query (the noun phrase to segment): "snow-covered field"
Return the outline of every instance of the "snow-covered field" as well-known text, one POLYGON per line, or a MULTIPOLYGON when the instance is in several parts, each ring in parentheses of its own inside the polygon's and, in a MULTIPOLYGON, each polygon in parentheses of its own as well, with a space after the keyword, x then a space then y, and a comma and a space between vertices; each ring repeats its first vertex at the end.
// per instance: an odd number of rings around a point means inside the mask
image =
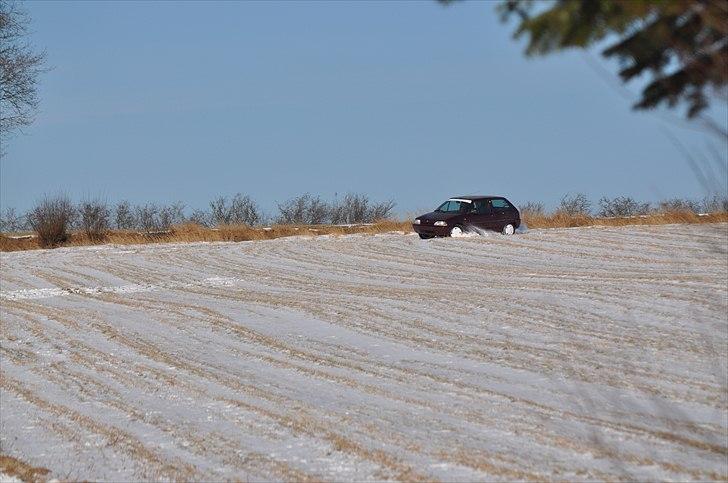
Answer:
POLYGON ((89 247, 0 254, 1 368, 0 452, 51 471, 50 478, 81 480, 195 479, 358 480, 387 479, 483 480, 504 479, 728 479, 728 225, 548 229, 507 237, 497 235, 423 241, 412 235, 293 238, 237 243, 89 247))

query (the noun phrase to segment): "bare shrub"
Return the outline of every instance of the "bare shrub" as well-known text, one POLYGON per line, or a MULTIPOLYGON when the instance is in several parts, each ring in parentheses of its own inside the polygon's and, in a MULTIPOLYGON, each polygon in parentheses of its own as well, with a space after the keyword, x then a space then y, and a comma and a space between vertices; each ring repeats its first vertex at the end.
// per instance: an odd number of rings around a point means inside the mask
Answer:
POLYGON ((306 208, 306 213, 305 215, 307 224, 324 224, 329 218, 329 205, 318 197, 310 197, 308 200, 308 204, 306 208))
POLYGON ((728 196, 724 196, 716 194, 714 195, 705 197, 701 203, 702 207, 702 211, 705 213, 711 213, 728 212, 728 196))
POLYGON ((232 224, 242 224, 250 226, 256 225, 261 220, 260 212, 257 204, 248 196, 237 193, 232 199, 230 207, 230 219, 232 224))
POLYGON ((84 201, 80 203, 78 211, 80 216, 81 227, 88 237, 93 241, 98 241, 104 238, 109 228, 110 211, 107 202, 97 199, 84 201))
POLYGON ((367 195, 354 193, 347 193, 341 201, 336 201, 330 205, 330 221, 334 224, 346 224, 369 223, 379 220, 383 220, 390 217, 395 206, 394 201, 390 200, 377 203, 372 203, 367 195))
POLYGON ((120 230, 130 230, 135 228, 136 222, 133 210, 129 202, 127 201, 120 201, 115 208, 115 227, 120 230))
POLYGON ((280 224, 309 224, 309 209, 311 197, 308 193, 303 195, 290 199, 283 203, 278 204, 279 215, 277 221, 280 224))
POLYGON ((340 202, 333 202, 331 209, 331 222, 334 224, 344 224, 363 223, 367 218, 369 200, 366 195, 361 194, 347 193, 340 202))
POLYGON ((368 195, 348 193, 344 198, 343 202, 344 208, 344 212, 346 215, 346 223, 363 223, 367 221, 367 217, 369 200, 368 195))
POLYGON ((682 212, 699 213, 701 209, 700 203, 694 200, 677 198, 668 199, 660 201, 658 205, 658 211, 665 213, 682 212))
POLYGON ((209 211, 197 209, 192 212, 192 214, 187 218, 187 222, 192 224, 197 225, 204 227, 209 227, 213 225, 212 221, 212 217, 209 211))
POLYGON ((637 202, 632 197, 617 197, 610 199, 606 197, 602 197, 599 201, 600 209, 598 215, 600 217, 624 217, 642 215, 647 215, 650 211, 650 204, 637 202))
POLYGON ((47 196, 36 205, 31 211, 28 216, 29 223, 33 230, 36 232, 40 246, 47 247, 51 247, 59 245, 65 242, 69 239, 69 230, 73 223, 76 216, 76 211, 73 204, 67 196, 63 195, 58 195, 53 197, 47 196))
POLYGON ((211 214, 210 212, 211 222, 215 225, 227 225, 230 217, 229 212, 229 208, 227 205, 227 201, 225 197, 220 197, 210 202, 211 214))
POLYGON ((589 216, 590 214, 591 203, 583 193, 579 193, 572 195, 568 194, 561 198, 557 213, 560 213, 573 216, 576 215, 589 216))
POLYGON ((165 230, 170 228, 173 225, 185 223, 184 209, 185 205, 181 202, 176 202, 169 205, 164 205, 159 210, 159 219, 158 223, 160 228, 165 230))
POLYGON ((251 226, 255 225, 260 222, 261 217, 259 209, 256 204, 249 196, 238 193, 233 197, 229 205, 225 197, 220 197, 210 203, 211 212, 210 217, 211 223, 215 225, 239 225, 241 224, 251 226))
POLYGON ((533 202, 529 201, 521 205, 519 208, 521 215, 528 216, 543 216, 545 212, 544 204, 540 202, 533 202))
POLYGON ((394 209, 396 205, 393 200, 383 201, 384 202, 374 203, 368 211, 367 222, 373 222, 390 218, 394 209))
POLYGON ((26 217, 24 216, 18 215, 15 209, 11 207, 8 207, 4 209, 0 215, 0 232, 5 232, 5 233, 21 231, 26 229, 26 217))
POLYGON ((135 206, 134 210, 136 223, 136 227, 142 231, 149 233, 149 232, 160 231, 159 214, 159 208, 156 204, 150 203, 143 205, 135 206))
POLYGON ((344 224, 347 216, 345 207, 344 203, 336 200, 330 204, 329 209, 329 219, 332 224, 344 224))

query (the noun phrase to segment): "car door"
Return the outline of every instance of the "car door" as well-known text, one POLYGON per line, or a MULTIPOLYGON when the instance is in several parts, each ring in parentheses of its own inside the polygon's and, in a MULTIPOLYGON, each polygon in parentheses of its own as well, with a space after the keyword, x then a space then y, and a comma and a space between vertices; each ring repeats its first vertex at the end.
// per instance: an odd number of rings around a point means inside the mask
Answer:
POLYGON ((500 198, 493 198, 490 203, 493 215, 492 218, 493 224, 492 229, 500 231, 505 225, 512 222, 512 216, 510 211, 511 207, 507 200, 500 198))
POLYGON ((467 224, 468 224, 481 229, 485 229, 489 228, 492 213, 487 199, 477 199, 473 201, 470 212, 467 215, 465 219, 467 224))

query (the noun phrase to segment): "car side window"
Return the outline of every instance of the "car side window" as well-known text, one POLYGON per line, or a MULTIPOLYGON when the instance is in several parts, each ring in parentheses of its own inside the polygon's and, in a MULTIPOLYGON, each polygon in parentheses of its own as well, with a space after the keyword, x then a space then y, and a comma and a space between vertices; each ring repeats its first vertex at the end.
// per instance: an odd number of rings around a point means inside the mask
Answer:
POLYGON ((493 199, 492 198, 491 203, 494 209, 499 210, 505 210, 511 208, 511 205, 504 199, 493 199))
POLYGON ((474 209, 473 211, 477 214, 485 214, 489 213, 488 200, 484 199, 479 199, 474 201, 474 209))
POLYGON ((449 200, 441 205, 438 209, 438 211, 448 213, 455 213, 460 212, 462 208, 465 204, 459 201, 449 200))

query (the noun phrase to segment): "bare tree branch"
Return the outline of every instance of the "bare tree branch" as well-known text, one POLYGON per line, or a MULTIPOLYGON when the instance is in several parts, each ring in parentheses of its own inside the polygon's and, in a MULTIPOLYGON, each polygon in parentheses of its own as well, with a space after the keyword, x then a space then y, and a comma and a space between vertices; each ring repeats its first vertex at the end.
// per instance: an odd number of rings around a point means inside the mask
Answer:
POLYGON ((35 52, 26 40, 28 33, 29 18, 26 12, 20 9, 15 1, 9 0, 0 0, 0 138, 4 138, 9 132, 32 123, 34 119, 34 113, 38 105, 37 85, 39 74, 45 71, 45 52, 35 52))

